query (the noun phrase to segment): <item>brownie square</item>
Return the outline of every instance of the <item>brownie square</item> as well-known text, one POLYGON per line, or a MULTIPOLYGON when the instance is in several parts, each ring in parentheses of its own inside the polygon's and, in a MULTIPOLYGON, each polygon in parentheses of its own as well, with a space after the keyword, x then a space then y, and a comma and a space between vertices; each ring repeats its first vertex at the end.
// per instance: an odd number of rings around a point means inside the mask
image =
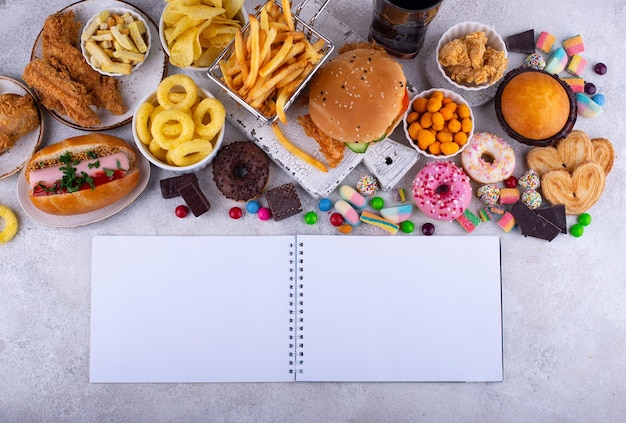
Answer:
POLYGON ((272 213, 274 220, 279 221, 299 213, 303 210, 301 202, 298 195, 294 183, 287 183, 271 189, 266 192, 265 197, 268 203, 268 207, 272 213))

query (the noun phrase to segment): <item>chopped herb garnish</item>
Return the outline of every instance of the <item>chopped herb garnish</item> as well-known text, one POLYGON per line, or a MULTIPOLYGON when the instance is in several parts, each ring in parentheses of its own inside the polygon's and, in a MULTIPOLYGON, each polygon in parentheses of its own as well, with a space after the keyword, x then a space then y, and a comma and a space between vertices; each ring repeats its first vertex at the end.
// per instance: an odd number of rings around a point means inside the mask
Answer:
POLYGON ((100 167, 100 163, 98 159, 97 161, 96 161, 92 163, 88 163, 88 167, 89 169, 98 168, 100 167))
POLYGON ((102 169, 107 177, 112 177, 114 175, 115 171, 111 169, 105 168, 102 169))

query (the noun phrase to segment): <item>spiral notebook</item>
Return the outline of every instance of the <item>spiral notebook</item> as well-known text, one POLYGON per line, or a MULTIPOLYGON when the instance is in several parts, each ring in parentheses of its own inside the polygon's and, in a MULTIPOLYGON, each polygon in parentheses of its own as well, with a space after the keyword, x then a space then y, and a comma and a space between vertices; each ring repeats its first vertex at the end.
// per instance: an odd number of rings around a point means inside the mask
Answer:
POLYGON ((295 236, 96 236, 92 243, 92 285, 90 379, 91 383, 196 382, 377 381, 499 381, 503 380, 500 244, 498 236, 295 236))

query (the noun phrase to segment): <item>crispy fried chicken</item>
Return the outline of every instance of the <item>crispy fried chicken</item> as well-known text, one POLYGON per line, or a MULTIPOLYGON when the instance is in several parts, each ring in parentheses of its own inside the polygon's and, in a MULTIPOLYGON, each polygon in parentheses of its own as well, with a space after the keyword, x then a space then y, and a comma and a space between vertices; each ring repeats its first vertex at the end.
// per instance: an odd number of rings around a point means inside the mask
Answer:
POLYGON ((0 155, 12 148, 17 140, 22 136, 36 128, 39 124, 39 114, 32 98, 28 95, 20 95, 12 93, 0 94, 0 155))

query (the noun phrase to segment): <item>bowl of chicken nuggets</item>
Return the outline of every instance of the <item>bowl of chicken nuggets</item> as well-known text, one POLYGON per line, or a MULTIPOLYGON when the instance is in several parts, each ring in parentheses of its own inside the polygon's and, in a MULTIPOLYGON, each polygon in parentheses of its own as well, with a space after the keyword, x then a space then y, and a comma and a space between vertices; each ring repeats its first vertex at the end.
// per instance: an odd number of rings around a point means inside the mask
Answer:
POLYGON ((83 28, 80 41, 81 49, 84 57, 91 67, 103 75, 114 76, 128 75, 138 69, 147 59, 152 41, 148 24, 142 16, 131 10, 122 8, 109 8, 101 11, 88 20, 83 28))
POLYGON ((453 90, 460 93, 473 104, 477 103, 473 97, 486 97, 493 98, 497 84, 505 74, 508 64, 508 56, 505 42, 495 30, 487 25, 477 22, 464 22, 455 25, 448 29, 439 40, 436 49, 435 59, 439 71, 444 79, 453 90))
POLYGON ((220 7, 206 4, 200 0, 170 0, 161 15, 159 22, 159 37, 164 50, 168 54, 170 64, 180 68, 206 73, 213 62, 231 42, 235 37, 235 33, 241 31, 248 21, 248 15, 242 0, 223 0, 220 7))

